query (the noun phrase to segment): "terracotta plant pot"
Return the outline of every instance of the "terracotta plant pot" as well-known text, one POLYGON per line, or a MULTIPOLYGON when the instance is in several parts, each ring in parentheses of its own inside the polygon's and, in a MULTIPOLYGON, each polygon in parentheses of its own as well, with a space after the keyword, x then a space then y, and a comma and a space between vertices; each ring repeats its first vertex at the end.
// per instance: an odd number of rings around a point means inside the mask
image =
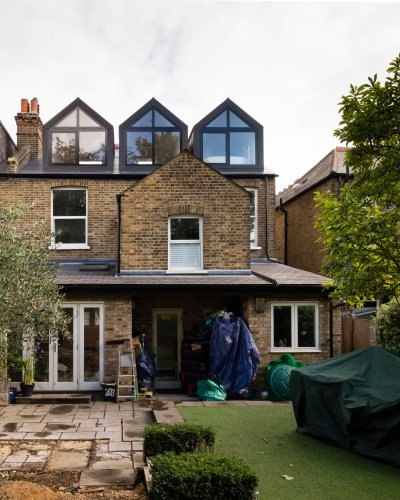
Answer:
POLYGON ((35 384, 29 384, 21 383, 20 386, 21 392, 21 396, 24 397, 30 397, 33 395, 35 384))

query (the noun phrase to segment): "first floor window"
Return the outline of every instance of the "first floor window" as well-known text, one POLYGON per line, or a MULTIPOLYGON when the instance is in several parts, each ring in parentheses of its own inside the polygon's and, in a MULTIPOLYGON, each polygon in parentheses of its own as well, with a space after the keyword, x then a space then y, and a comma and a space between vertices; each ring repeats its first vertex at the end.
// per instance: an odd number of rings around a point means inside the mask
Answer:
POLYGON ((318 303, 300 303, 276 303, 272 304, 272 350, 306 351, 318 349, 318 303))
POLYGON ((87 190, 78 188, 63 188, 52 190, 52 223, 53 243, 59 248, 80 248, 87 247, 87 190))
POLYGON ((250 246, 253 248, 257 247, 257 239, 258 241, 257 232, 258 219, 257 215, 258 211, 257 189, 251 188, 245 188, 248 193, 249 193, 250 197, 250 246))
POLYGON ((174 270, 198 270, 202 269, 202 221, 199 217, 183 216, 181 217, 174 217, 169 219, 169 269, 174 270))

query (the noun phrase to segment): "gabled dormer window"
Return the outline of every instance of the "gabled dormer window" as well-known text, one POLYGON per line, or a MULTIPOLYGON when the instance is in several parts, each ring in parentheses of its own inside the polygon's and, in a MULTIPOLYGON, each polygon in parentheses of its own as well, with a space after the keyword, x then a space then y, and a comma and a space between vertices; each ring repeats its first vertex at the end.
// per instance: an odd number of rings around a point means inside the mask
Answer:
POLYGON ((247 123, 228 108, 220 114, 203 128, 201 136, 202 142, 202 158, 204 162, 212 164, 251 165, 256 165, 256 131, 247 123))
POLYGON ((131 125, 127 132, 127 138, 126 165, 142 164, 147 165, 162 165, 180 153, 181 145, 181 133, 179 128, 154 108, 131 125))
POLYGON ((106 135, 106 130, 97 123, 81 109, 77 108, 53 127, 51 134, 51 163, 55 164, 96 165, 105 163, 106 135))
POLYGON ((43 134, 44 141, 43 148, 44 164, 49 167, 54 166, 78 166, 95 167, 101 165, 112 167, 113 137, 113 131, 111 125, 81 100, 78 98, 44 125, 43 134))
POLYGON ((263 127, 231 100, 227 99, 204 118, 194 126, 190 139, 189 145, 193 153, 205 162, 222 171, 254 170, 263 171, 263 127))
POLYGON ((146 166, 149 168, 164 164, 180 153, 187 140, 187 126, 182 122, 157 101, 153 99, 144 106, 127 120, 120 127, 120 166, 137 166, 141 168, 141 171, 146 171, 146 166))

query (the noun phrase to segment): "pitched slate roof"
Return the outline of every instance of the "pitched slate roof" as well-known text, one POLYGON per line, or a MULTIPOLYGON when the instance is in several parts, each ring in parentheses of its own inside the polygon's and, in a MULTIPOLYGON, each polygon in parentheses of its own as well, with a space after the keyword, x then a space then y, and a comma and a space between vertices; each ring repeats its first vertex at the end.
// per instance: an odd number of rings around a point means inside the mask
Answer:
MULTIPOLYGON (((280 202, 281 198, 283 204, 289 201, 293 198, 317 185, 333 174, 346 175, 347 173, 344 161, 346 152, 348 148, 344 147, 337 147, 331 151, 311 169, 293 183, 276 195, 276 205, 279 206, 280 202)), ((348 174, 352 174, 350 170, 348 174)))

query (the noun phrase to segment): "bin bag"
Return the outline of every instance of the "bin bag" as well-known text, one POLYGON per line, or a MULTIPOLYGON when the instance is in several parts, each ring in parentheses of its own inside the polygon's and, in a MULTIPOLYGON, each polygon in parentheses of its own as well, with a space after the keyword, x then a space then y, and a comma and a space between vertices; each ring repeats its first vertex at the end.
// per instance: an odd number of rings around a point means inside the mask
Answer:
POLYGON ((292 370, 290 380, 292 403, 297 424, 297 431, 331 442, 341 447, 371 458, 377 459, 396 466, 400 466, 400 356, 374 346, 329 359, 315 364, 292 370))
POLYGON ((212 380, 197 380, 197 390, 199 399, 203 401, 223 401, 226 399, 227 395, 222 384, 212 380))
POLYGON ((151 385, 154 385, 154 380, 156 376, 156 369, 155 354, 151 351, 150 351, 145 348, 143 348, 141 353, 138 357, 137 362, 137 370, 138 380, 141 382, 146 381, 146 383, 151 382, 151 385))

